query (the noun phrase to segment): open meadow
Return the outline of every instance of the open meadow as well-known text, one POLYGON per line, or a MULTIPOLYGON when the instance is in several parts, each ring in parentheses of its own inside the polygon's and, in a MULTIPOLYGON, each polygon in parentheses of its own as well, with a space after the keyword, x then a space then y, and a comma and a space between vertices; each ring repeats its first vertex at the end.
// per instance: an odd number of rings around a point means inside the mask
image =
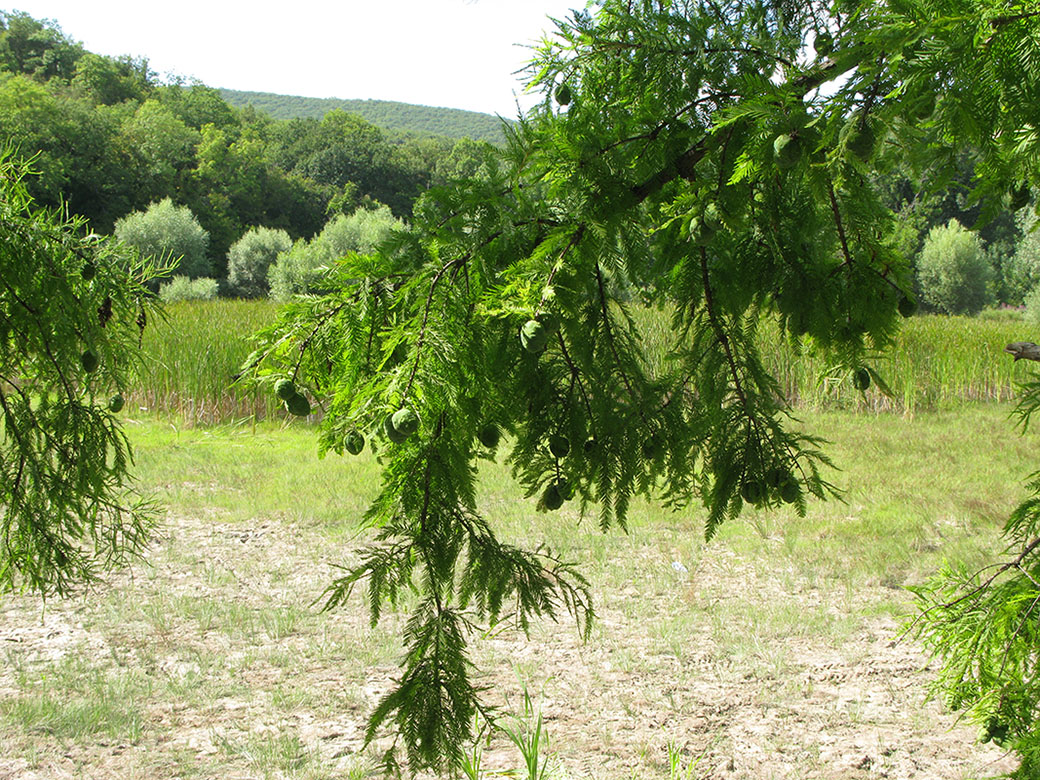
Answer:
MULTIPOLYGON (((945 559, 980 566, 1000 545, 999 530, 1036 465, 1038 434, 1014 429, 1007 400, 1029 370, 999 352, 1004 343, 1030 337, 1023 322, 920 318, 909 321, 901 343, 878 366, 898 396, 892 400, 830 388, 824 371, 777 349, 777 360, 790 361, 790 390, 801 399, 800 424, 827 439, 845 501, 812 502, 804 519, 789 511, 747 511, 705 544, 702 509, 674 513, 640 502, 631 514, 628 532, 600 533, 595 518, 581 517, 571 503, 552 515, 536 515, 502 464, 486 463, 481 474, 481 506, 501 536, 533 546, 543 541, 579 565, 592 584, 598 616, 590 642, 583 644, 569 619, 535 624, 529 641, 511 627, 471 641, 488 702, 498 707, 520 743, 530 745, 539 717, 524 711, 524 691, 541 717, 539 756, 548 760, 546 777, 627 780, 638 778, 884 778, 957 779, 993 775, 1014 766, 998 747, 976 743, 976 729, 926 697, 933 671, 919 645, 900 631, 913 607, 906 587, 924 581, 945 559)), ((335 612, 320 612, 320 595, 340 566, 357 561, 357 521, 378 487, 378 463, 368 449, 359 457, 317 459, 313 425, 287 421, 265 398, 224 388, 249 347, 239 339, 274 313, 220 304, 211 309, 172 308, 167 324, 180 348, 149 347, 169 377, 164 394, 143 380, 123 415, 136 451, 140 487, 166 507, 147 559, 89 592, 62 602, 9 594, 0 604, 0 778, 359 778, 369 775, 377 750, 363 748, 365 719, 397 670, 399 621, 392 614, 372 629, 363 592, 335 612), (186 322, 198 313, 212 335, 187 336, 186 322)), ((521 751, 501 732, 479 748, 484 777, 509 769, 526 778, 521 751)))

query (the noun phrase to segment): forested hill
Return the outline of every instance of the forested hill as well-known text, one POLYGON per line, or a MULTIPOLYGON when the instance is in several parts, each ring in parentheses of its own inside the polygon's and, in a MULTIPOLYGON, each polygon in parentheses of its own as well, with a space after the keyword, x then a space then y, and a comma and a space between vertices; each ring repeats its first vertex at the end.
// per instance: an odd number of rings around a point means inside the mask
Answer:
POLYGON ((333 110, 337 109, 360 116, 367 121, 384 129, 455 138, 469 138, 500 145, 503 141, 502 120, 492 115, 458 109, 424 106, 393 101, 303 97, 261 92, 240 91, 222 88, 218 92, 230 105, 241 108, 251 105, 277 119, 308 118, 320 119, 333 110))
MULTIPOLYGON (((320 117, 272 118, 268 112, 234 107, 215 89, 200 83, 163 82, 142 59, 96 55, 65 35, 55 22, 37 20, 22 12, 0 12, 0 149, 9 146, 37 172, 26 183, 38 206, 66 209, 88 221, 93 232, 108 233, 123 219, 166 201, 189 210, 208 237, 207 255, 214 279, 226 276, 228 249, 254 226, 286 231, 291 240, 310 240, 336 218, 386 205, 399 220, 410 218, 415 201, 432 188, 478 174, 493 147, 486 141, 432 134, 386 129, 345 110, 328 110, 320 117)), ((485 127, 495 127, 496 118, 483 116, 485 127)), ((454 132, 480 135, 465 127, 454 132)), ((440 111, 444 115, 467 113, 440 111)))

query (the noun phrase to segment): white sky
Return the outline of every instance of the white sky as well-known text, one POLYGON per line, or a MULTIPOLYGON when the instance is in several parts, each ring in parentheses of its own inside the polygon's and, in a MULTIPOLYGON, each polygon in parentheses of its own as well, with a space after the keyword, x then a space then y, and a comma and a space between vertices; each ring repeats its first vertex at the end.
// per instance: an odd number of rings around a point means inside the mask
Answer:
POLYGON ((535 101, 521 95, 522 85, 513 74, 530 59, 530 45, 554 28, 547 17, 566 18, 572 8, 584 8, 584 0, 298 0, 294 2, 199 0, 12 0, 5 8, 56 21, 66 35, 98 54, 147 57, 154 72, 196 78, 210 86, 316 97, 392 100, 516 116, 517 95, 524 109, 535 101))

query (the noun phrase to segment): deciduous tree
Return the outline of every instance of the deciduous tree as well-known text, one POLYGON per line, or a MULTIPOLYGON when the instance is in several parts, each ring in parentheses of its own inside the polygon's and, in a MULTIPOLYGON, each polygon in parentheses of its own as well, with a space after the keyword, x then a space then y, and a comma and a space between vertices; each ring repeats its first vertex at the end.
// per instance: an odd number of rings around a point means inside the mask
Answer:
POLYGON ((976 314, 992 299, 989 287, 995 275, 978 236, 955 220, 951 220, 948 224, 934 227, 928 234, 917 262, 917 270, 922 297, 938 310, 948 314, 976 314))
POLYGON ((352 253, 369 253, 391 233, 404 228, 404 223, 394 217, 387 206, 380 206, 374 209, 358 208, 348 215, 341 214, 328 221, 319 235, 310 241, 299 240, 287 251, 282 251, 269 269, 268 278, 271 296, 274 300, 287 301, 295 295, 316 292, 327 288, 328 269, 340 259, 352 253))
POLYGON ((142 258, 151 258, 153 262, 168 265, 182 275, 192 279, 211 275, 211 265, 206 253, 209 241, 208 233, 201 227, 189 208, 175 205, 169 197, 150 205, 146 210, 130 214, 116 222, 115 235, 121 241, 137 250, 142 258))
POLYGON ((259 297, 266 296, 269 290, 268 271, 280 253, 286 252, 293 246, 287 231, 258 227, 247 231, 228 251, 228 285, 234 293, 243 297, 259 297))
POLYGON ((74 75, 77 62, 84 53, 80 45, 72 41, 53 23, 36 20, 23 11, 0 12, 0 64, 9 71, 35 77, 41 81, 54 77, 69 79, 74 75))

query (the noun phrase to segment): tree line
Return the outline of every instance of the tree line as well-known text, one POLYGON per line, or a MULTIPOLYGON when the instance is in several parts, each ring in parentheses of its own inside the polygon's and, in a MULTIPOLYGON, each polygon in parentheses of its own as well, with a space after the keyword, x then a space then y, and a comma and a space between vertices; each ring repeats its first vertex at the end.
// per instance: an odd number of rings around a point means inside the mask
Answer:
POLYGON ((480 160, 489 145, 469 139, 409 136, 388 132, 353 114, 334 110, 322 118, 276 120, 253 108, 235 109, 214 89, 200 83, 161 80, 144 59, 130 56, 110 57, 92 53, 65 35, 57 24, 16 12, 0 12, 0 138, 38 174, 25 180, 31 196, 42 207, 66 206, 98 233, 109 234, 118 220, 168 198, 191 211, 208 235, 206 251, 214 278, 227 279, 227 251, 251 226, 281 229, 294 240, 314 237, 331 219, 363 207, 385 206, 397 217, 409 216, 414 200, 429 188, 468 173, 480 160))
POLYGON ((459 109, 427 106, 383 100, 361 99, 317 98, 221 88, 219 94, 233 106, 243 108, 250 105, 276 119, 311 118, 319 119, 332 110, 339 109, 349 113, 356 114, 386 130, 479 140, 498 145, 504 142, 502 122, 497 116, 459 109))

